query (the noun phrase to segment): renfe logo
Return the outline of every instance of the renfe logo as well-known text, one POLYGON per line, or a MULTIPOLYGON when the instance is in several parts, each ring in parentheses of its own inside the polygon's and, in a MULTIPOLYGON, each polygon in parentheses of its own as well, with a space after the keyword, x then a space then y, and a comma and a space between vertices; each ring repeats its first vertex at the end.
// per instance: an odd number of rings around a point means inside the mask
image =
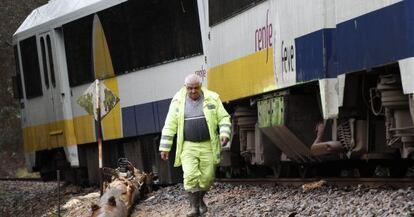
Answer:
POLYGON ((271 47, 272 47, 272 23, 269 23, 269 8, 267 11, 266 18, 266 22, 265 26, 263 26, 255 30, 255 52, 271 47))

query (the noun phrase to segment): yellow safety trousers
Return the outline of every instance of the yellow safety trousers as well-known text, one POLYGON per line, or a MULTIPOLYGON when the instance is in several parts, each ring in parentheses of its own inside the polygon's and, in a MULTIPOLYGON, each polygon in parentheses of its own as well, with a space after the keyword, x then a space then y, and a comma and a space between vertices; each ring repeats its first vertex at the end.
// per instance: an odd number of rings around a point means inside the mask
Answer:
POLYGON ((183 146, 183 150, 181 154, 182 164, 184 183, 184 189, 187 191, 195 191, 200 190, 207 191, 213 183, 215 175, 215 169, 214 158, 212 149, 210 141, 196 142, 184 141, 183 146))

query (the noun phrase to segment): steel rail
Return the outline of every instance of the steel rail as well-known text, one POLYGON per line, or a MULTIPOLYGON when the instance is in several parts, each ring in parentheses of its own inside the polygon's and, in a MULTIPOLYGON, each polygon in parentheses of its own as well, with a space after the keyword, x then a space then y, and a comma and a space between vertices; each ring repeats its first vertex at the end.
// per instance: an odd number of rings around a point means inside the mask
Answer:
POLYGON ((402 188, 400 187, 414 187, 414 178, 307 178, 303 179, 297 178, 261 178, 253 179, 255 178, 237 179, 219 178, 214 181, 222 183, 239 184, 270 184, 288 186, 300 186, 309 183, 316 182, 322 180, 326 181, 326 185, 337 186, 356 186, 360 185, 370 187, 380 187, 385 186, 402 188))
POLYGON ((40 178, 21 178, 5 177, 0 177, 0 181, 22 181, 37 182, 42 182, 44 181, 40 178))

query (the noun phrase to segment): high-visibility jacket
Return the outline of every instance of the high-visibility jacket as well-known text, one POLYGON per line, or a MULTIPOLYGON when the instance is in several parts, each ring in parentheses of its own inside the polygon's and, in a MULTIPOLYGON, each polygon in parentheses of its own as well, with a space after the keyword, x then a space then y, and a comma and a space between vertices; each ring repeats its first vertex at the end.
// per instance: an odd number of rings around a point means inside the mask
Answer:
MULTIPOLYGON (((219 140, 218 129, 219 129, 220 136, 224 136, 230 139, 231 129, 230 117, 229 115, 223 106, 218 94, 203 87, 202 86, 203 97, 204 95, 203 110, 206 120, 208 126, 213 154, 214 164, 219 164, 220 160, 221 145, 219 140)), ((162 130, 162 135, 161 137, 159 151, 170 151, 173 143, 174 136, 177 135, 177 139, 176 144, 177 144, 175 161, 174 166, 176 167, 181 166, 181 156, 184 139, 184 118, 185 102, 187 91, 185 87, 183 87, 176 93, 171 102, 164 126, 162 130)))

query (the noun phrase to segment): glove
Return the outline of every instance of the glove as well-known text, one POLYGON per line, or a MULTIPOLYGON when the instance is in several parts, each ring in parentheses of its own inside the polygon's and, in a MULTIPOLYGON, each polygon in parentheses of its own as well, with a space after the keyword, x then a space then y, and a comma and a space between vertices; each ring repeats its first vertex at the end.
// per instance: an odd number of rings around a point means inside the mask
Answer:
POLYGON ((224 146, 229 142, 229 138, 224 136, 221 136, 220 138, 220 142, 222 146, 224 146))
POLYGON ((161 151, 160 153, 162 161, 163 160, 168 160, 169 154, 169 152, 165 151, 161 151))

